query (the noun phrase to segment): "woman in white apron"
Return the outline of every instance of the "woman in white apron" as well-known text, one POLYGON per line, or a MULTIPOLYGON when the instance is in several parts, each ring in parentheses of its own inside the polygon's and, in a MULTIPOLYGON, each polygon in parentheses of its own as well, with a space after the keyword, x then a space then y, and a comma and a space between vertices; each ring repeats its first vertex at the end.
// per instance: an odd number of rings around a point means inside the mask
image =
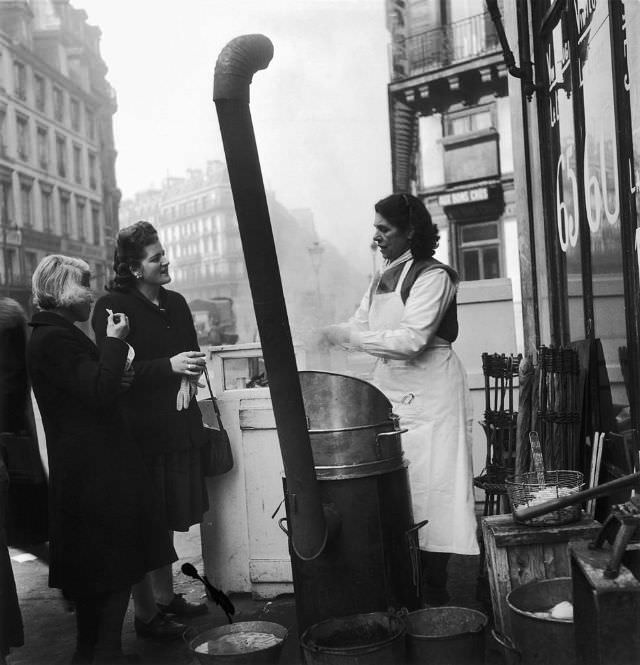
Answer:
POLYGON ((420 531, 420 545, 423 568, 425 602, 435 605, 448 601, 446 567, 451 553, 473 555, 478 553, 472 479, 471 436, 472 414, 465 370, 451 346, 457 335, 456 297, 458 278, 454 270, 432 258, 439 236, 423 203, 411 194, 394 194, 375 204, 374 240, 386 262, 381 272, 376 275, 355 314, 347 323, 330 326, 323 331, 329 343, 378 356, 373 381, 390 400, 402 426, 409 431, 403 435, 403 450, 409 462, 409 474, 415 522, 430 520, 420 531))

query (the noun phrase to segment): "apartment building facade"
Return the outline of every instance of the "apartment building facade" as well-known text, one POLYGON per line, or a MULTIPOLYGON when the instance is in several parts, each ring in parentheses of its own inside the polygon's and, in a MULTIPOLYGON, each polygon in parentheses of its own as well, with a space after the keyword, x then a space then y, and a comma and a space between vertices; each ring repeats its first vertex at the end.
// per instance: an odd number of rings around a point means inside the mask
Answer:
POLYGON ((115 152, 112 119, 117 107, 115 93, 105 78, 107 69, 99 51, 100 29, 88 24, 86 12, 72 7, 68 0, 2 0, 0 4, 0 248, 0 290, 30 308, 30 279, 36 265, 46 254, 59 253, 81 257, 91 265, 94 288, 103 288, 112 261, 114 234, 118 224, 119 193, 115 173, 115 152))

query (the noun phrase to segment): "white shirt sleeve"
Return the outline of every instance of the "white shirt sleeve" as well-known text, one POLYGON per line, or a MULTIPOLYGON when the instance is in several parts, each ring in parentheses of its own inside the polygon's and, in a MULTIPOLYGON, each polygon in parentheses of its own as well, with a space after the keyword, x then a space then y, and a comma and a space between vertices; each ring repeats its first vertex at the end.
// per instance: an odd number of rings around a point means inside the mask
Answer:
POLYGON ((366 296, 367 313, 366 328, 361 326, 363 320, 357 317, 362 315, 361 306, 349 322, 350 338, 350 346, 353 350, 364 351, 379 357, 394 359, 409 359, 420 353, 434 337, 449 306, 455 297, 457 286, 445 270, 436 269, 424 272, 417 278, 411 289, 406 302, 403 316, 396 329, 374 331, 368 329, 368 292, 366 296))
POLYGON ((371 283, 352 317, 343 325, 351 330, 369 330, 369 319, 370 297, 373 286, 371 283))

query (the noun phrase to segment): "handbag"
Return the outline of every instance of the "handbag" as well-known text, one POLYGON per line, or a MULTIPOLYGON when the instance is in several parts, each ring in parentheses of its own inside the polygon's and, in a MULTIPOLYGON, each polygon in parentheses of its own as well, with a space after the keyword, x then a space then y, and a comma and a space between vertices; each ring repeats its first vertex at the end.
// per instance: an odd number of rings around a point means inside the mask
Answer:
POLYGON ((222 422, 216 398, 214 397, 211 387, 208 372, 205 366, 204 373, 210 397, 200 402, 199 404, 203 413, 203 424, 205 435, 205 441, 202 449, 203 453, 203 461, 204 475, 208 477, 225 474, 234 467, 234 461, 229 436, 222 422), (213 409, 217 423, 217 430, 211 423, 211 409, 213 409))

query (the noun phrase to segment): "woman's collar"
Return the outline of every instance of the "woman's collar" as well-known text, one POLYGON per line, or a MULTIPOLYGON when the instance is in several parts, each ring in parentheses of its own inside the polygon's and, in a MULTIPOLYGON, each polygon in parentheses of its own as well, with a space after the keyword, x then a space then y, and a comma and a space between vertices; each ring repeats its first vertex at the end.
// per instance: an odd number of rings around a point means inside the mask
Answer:
POLYGON ((412 259, 412 254, 410 248, 401 255, 392 261, 385 263, 383 270, 385 271, 405 262, 412 259))

